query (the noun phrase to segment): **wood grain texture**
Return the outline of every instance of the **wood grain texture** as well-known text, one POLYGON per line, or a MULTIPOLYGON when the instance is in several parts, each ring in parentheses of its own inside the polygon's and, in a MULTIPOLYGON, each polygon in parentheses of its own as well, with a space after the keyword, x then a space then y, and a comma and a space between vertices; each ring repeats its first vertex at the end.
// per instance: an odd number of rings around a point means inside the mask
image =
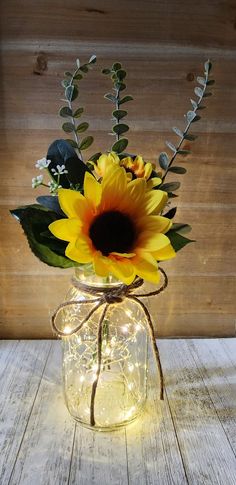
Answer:
POLYGON ((0 342, 0 355, 1 394, 0 399, 1 421, 0 439, 1 459, 1 483, 8 485, 73 485, 77 484, 88 485, 127 485, 161 484, 169 485, 235 485, 236 468, 235 441, 236 412, 235 389, 236 368, 232 361, 236 354, 236 339, 200 340, 162 340, 159 344, 165 379, 165 400, 161 403, 158 398, 157 374, 152 358, 149 363, 148 397, 146 408, 142 416, 124 429, 115 432, 105 433, 94 432, 75 424, 66 409, 63 399, 60 367, 61 363, 60 342, 40 341, 0 342))
MULTIPOLYGON (((218 416, 216 400, 212 398, 211 386, 214 381, 214 375, 207 383, 202 376, 201 363, 192 357, 188 343, 183 341, 161 342, 161 356, 164 367, 167 371, 166 386, 168 400, 186 471, 190 483, 196 484, 200 483, 235 484, 235 455, 224 426, 218 416)), ((227 370, 218 358, 215 374, 224 381, 227 370)), ((217 356, 217 346, 213 340, 209 345, 212 354, 217 356)), ((217 390, 223 400, 225 390, 218 381, 217 390)), ((223 406, 223 412, 227 413, 227 406, 223 406)), ((206 368, 211 368, 210 359, 206 368)), ((235 415, 235 398, 233 411, 235 415)))
POLYGON ((44 342, 27 342, 20 341, 17 346, 12 348, 10 354, 5 346, 5 342, 1 342, 1 354, 7 352, 9 357, 7 367, 3 368, 1 362, 1 368, 3 372, 1 379, 0 410, 1 419, 0 460, 0 483, 8 483, 24 436, 25 429, 33 408, 34 402, 42 377, 45 365, 51 345, 50 341, 44 342))
POLYGON ((115 60, 120 60, 128 70, 127 83, 129 92, 136 98, 128 107, 130 151, 143 154, 145 158, 154 162, 165 147, 165 139, 177 140, 171 133, 171 126, 185 127, 183 115, 190 107, 189 98, 192 97, 197 75, 201 73, 203 61, 210 57, 213 61, 216 84, 200 121, 193 126, 193 131, 200 134, 199 138, 192 146, 192 154, 180 161, 188 170, 183 179, 177 202, 178 210, 176 220, 187 222, 193 226, 192 237, 198 241, 180 252, 175 260, 165 263, 170 282, 168 290, 151 304, 158 336, 198 336, 235 335, 235 301, 234 297, 236 258, 235 244, 236 230, 233 222, 236 206, 236 165, 235 161, 236 141, 235 103, 236 99, 236 5, 231 1, 186 1, 122 0, 118 3, 105 0, 70 0, 70 8, 60 0, 40 0, 34 5, 28 0, 21 1, 11 0, 1 4, 1 61, 0 96, 2 100, 0 116, 0 158, 1 174, 0 185, 1 257, 0 276, 1 298, 0 321, 0 337, 19 338, 51 338, 49 313, 63 300, 71 272, 46 267, 31 254, 21 229, 9 214, 9 210, 17 206, 31 203, 44 191, 31 189, 31 179, 36 173, 34 162, 46 154, 48 146, 54 139, 62 137, 61 122, 57 114, 63 93, 60 83, 64 71, 71 68, 77 56, 84 60, 94 53, 98 55, 98 65, 81 85, 80 102, 86 108, 83 120, 88 121, 97 145, 87 151, 87 157, 99 150, 107 150, 112 143, 109 135, 111 106, 102 96, 110 87, 109 80, 100 74, 100 69, 111 64, 115 60))

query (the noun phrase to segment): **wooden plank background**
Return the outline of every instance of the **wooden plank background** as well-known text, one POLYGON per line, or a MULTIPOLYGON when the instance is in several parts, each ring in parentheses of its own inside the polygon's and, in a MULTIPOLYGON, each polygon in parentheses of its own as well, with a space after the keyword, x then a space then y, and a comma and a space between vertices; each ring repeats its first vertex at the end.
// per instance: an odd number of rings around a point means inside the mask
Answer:
POLYGON ((216 0, 183 1, 171 0, 123 0, 112 2, 107 0, 31 1, 9 0, 1 4, 1 20, 2 26, 0 91, 1 95, 0 155, 1 159, 0 198, 1 238, 1 266, 0 270, 1 292, 0 335, 6 338, 51 338, 49 315, 63 297, 69 282, 71 271, 50 268, 38 261, 30 252, 20 227, 9 214, 9 209, 19 205, 32 203, 37 194, 31 188, 31 179, 36 173, 34 162, 46 154, 48 145, 56 138, 65 136, 60 128, 61 120, 57 114, 63 92, 60 85, 64 70, 71 69, 77 56, 84 62, 92 54, 97 53, 99 63, 81 87, 81 105, 86 107, 84 120, 89 122, 96 142, 88 154, 108 149, 111 140, 108 134, 111 104, 102 98, 110 88, 109 81, 100 74, 100 69, 119 59, 128 71, 128 90, 136 100, 128 105, 130 132, 130 151, 142 154, 153 161, 164 148, 166 138, 177 140, 171 134, 171 126, 184 127, 183 115, 190 107, 189 99, 192 95, 197 75, 201 74, 202 64, 209 56, 213 60, 216 83, 213 96, 207 100, 207 108, 201 121, 195 124, 194 131, 201 136, 192 146, 192 154, 183 161, 188 170, 179 192, 177 220, 190 223, 193 227, 192 236, 198 241, 181 252, 175 260, 165 264, 170 281, 168 290, 152 304, 159 336, 214 336, 235 335, 235 197, 236 181, 235 177, 236 127, 235 113, 236 99, 236 2, 216 0), (41 55, 46 61, 46 70, 40 62, 41 55))

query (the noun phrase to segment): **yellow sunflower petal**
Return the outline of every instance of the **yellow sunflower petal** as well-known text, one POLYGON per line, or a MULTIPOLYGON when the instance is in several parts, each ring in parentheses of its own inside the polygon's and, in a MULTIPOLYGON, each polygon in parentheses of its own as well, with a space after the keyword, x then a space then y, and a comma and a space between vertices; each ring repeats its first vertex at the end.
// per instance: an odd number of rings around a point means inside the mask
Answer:
POLYGON ((145 197, 144 201, 146 213, 149 214, 156 214, 160 212, 164 207, 168 199, 168 196, 166 192, 159 190, 150 190, 152 191, 147 191, 145 197))
POLYGON ((158 283, 160 279, 160 275, 158 271, 158 266, 156 261, 150 254, 146 254, 144 252, 142 256, 138 256, 131 261, 133 265, 137 275, 144 279, 153 283, 158 283))
POLYGON ((67 247, 65 253, 68 258, 74 261, 81 263, 88 263, 92 261, 93 259, 93 257, 92 252, 86 251, 85 251, 83 247, 76 247, 74 242, 70 242, 67 247))
POLYGON ((151 175, 152 171, 152 164, 149 162, 147 162, 144 167, 144 176, 147 181, 151 175))
POLYGON ((132 264, 127 259, 122 261, 123 260, 114 260, 114 258, 111 262, 110 270, 115 277, 123 282, 128 285, 132 283, 136 276, 134 268, 132 264))
POLYGON ((85 197, 77 191, 69 189, 59 189, 58 192, 59 204, 63 211, 68 217, 73 218, 83 218, 85 213, 89 208, 89 206, 87 201, 85 197))
POLYGON ((152 252, 152 255, 159 261, 170 259, 174 258, 176 255, 176 253, 174 249, 170 243, 162 249, 152 252))
POLYGON ((135 253, 123 253, 115 252, 111 252, 110 255, 119 256, 117 257, 123 258, 121 257, 127 258, 131 258, 135 256, 135 253))
POLYGON ((154 177, 150 179, 147 182, 147 189, 150 190, 157 186, 161 184, 162 182, 161 178, 157 177, 154 177))
POLYGON ((144 251, 153 253, 154 251, 158 251, 169 245, 170 242, 167 236, 161 233, 155 233, 157 234, 149 233, 149 236, 142 239, 139 244, 139 248, 144 250, 144 251))
POLYGON ((125 169, 120 167, 116 167, 109 170, 107 170, 101 184, 102 188, 101 208, 105 210, 116 207, 122 199, 126 190, 127 185, 127 181, 125 169))
POLYGON ((109 262, 108 258, 104 257, 100 251, 98 251, 94 254, 94 258, 93 262, 94 266, 94 270, 97 275, 102 277, 106 277, 109 275, 110 271, 110 260, 109 262))
POLYGON ((141 210, 146 189, 146 183, 144 179, 140 178, 141 179, 136 179, 129 182, 128 183, 126 191, 123 196, 123 201, 127 201, 130 211, 135 210, 137 213, 137 209, 141 210))
POLYGON ((65 241, 70 241, 68 242, 75 240, 80 232, 81 228, 81 222, 77 219, 74 218, 70 219, 61 219, 54 222, 49 225, 48 227, 54 236, 65 241))
POLYGON ((172 223, 169 219, 162 216, 156 215, 147 215, 149 216, 144 216, 140 218, 139 217, 138 223, 143 232, 142 236, 142 240, 149 235, 147 234, 149 233, 154 233, 152 234, 160 233, 164 233, 168 231, 172 225, 172 223))
POLYGON ((100 203, 102 191, 101 186, 101 184, 88 172, 85 173, 84 182, 84 194, 85 198, 89 200, 91 204, 93 204, 96 206, 100 203))

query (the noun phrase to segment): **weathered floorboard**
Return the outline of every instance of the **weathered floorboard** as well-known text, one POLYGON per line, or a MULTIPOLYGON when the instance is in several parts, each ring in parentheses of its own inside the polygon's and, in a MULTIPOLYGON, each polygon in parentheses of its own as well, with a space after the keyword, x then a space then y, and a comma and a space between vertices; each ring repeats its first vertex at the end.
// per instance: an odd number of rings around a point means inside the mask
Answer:
POLYGON ((7 484, 11 474, 12 469, 16 461, 28 421, 33 408, 34 402, 43 373, 45 365, 51 345, 50 341, 41 341, 29 342, 21 341, 17 347, 12 349, 8 363, 1 378, 0 409, 0 420, 1 425, 0 432, 0 483, 7 484))
MULTIPOLYGON (((236 374, 235 369, 222 344, 218 339, 215 339, 213 343, 208 340, 195 340, 194 343, 190 341, 188 345, 190 351, 191 351, 196 363, 196 365, 203 379, 215 408, 220 421, 225 431, 227 437, 236 457, 236 374)), ((235 342, 234 344, 234 352, 235 350, 235 342)))
POLYGON ((30 485, 34 484, 41 485, 52 484, 63 485, 68 483, 75 425, 69 415, 65 406, 62 392, 61 373, 61 359, 60 342, 54 342, 48 358, 43 377, 39 387, 33 410, 30 416, 27 427, 15 465, 11 475, 9 485, 30 485))
MULTIPOLYGON (((236 462, 234 453, 220 421, 206 385, 198 368, 201 363, 196 363, 192 356, 188 343, 181 341, 161 341, 161 355, 166 375, 166 387, 169 405, 184 463, 187 476, 190 484, 235 485, 236 469, 236 462)), ((214 341, 212 341, 212 349, 214 352, 214 341)))

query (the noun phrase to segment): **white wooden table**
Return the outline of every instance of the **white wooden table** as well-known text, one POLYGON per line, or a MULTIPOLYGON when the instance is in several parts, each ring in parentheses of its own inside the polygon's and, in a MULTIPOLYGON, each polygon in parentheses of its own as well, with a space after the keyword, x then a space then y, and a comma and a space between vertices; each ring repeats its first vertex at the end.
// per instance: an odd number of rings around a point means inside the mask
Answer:
MULTIPOLYGON (((146 412, 140 419, 122 430, 111 433, 96 433, 76 425, 68 413, 64 404, 61 385, 61 364, 60 341, 0 341, 0 485, 50 485, 70 484, 87 485, 164 485, 168 484, 213 485, 236 485, 236 339, 214 340, 161 340, 159 345, 165 378, 165 402, 160 402, 154 385, 150 390, 146 412)), ((155 377, 153 368, 150 378, 151 385, 155 377)))

